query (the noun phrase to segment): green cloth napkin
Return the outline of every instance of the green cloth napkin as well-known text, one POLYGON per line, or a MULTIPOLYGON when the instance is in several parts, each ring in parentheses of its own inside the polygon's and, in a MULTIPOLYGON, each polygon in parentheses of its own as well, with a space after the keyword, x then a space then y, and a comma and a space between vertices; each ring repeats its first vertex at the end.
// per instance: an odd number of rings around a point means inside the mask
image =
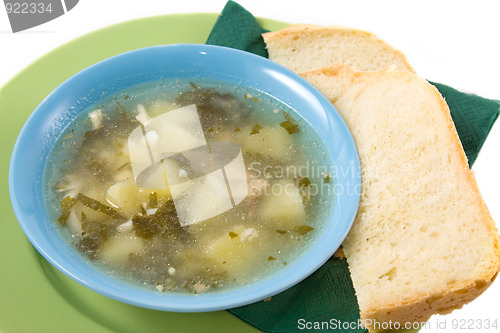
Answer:
POLYGON ((438 83, 430 82, 437 88, 445 99, 450 109, 451 115, 463 147, 468 159, 471 168, 479 153, 479 152, 500 112, 499 111, 500 101, 487 99, 476 95, 462 93, 451 87, 438 83))
MULTIPOLYGON (((317 271, 299 284, 267 300, 228 310, 233 314, 264 332, 298 332, 311 329, 315 322, 321 323, 326 322, 325 326, 320 327, 322 331, 348 332, 352 333, 365 332, 363 328, 352 327, 351 323, 357 323, 359 319, 359 309, 346 260, 332 257, 317 271)), ((500 102, 483 98, 475 95, 465 94, 445 85, 431 82, 442 93, 450 108, 452 117, 471 167, 489 132, 500 112, 500 102)), ((216 22, 206 44, 230 47, 252 52, 267 58, 267 52, 261 34, 264 30, 259 25, 253 15, 235 2, 229 0, 216 22)))
POLYGON ((261 34, 268 31, 260 27, 253 15, 240 5, 233 1, 228 1, 215 24, 211 33, 208 38, 206 44, 225 46, 250 52, 268 58, 268 53, 261 34))

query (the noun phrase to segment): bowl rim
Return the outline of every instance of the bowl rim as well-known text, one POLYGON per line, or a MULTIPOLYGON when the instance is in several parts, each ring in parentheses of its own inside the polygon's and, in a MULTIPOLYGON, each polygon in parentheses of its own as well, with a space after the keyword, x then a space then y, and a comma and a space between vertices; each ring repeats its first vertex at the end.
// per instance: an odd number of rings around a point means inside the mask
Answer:
MULTIPOLYGON (((359 157, 354 140, 346 124, 334 106, 315 88, 299 75, 284 67, 265 58, 243 51, 225 47, 202 44, 171 44, 142 48, 116 55, 89 66, 69 78, 52 91, 36 108, 25 123, 16 141, 11 157, 9 169, 9 189, 12 206, 22 230, 33 245, 52 265, 77 282, 101 294, 126 303, 151 309, 180 312, 196 312, 222 310, 252 303, 277 294, 295 285, 313 273, 330 258, 343 241, 354 221, 360 200, 360 192, 347 197, 343 195, 342 209, 345 211, 341 228, 334 233, 329 228, 328 240, 335 240, 328 250, 322 242, 321 252, 311 260, 304 261, 305 255, 291 265, 303 271, 284 277, 286 282, 276 287, 278 273, 262 281, 242 288, 233 289, 218 293, 210 293, 196 296, 190 295, 155 293, 137 288, 132 288, 134 292, 127 293, 129 286, 120 284, 117 280, 92 269, 82 272, 82 266, 75 267, 70 258, 54 253, 54 249, 46 246, 47 241, 41 231, 32 229, 37 226, 39 217, 34 214, 38 211, 33 197, 27 211, 20 202, 26 197, 26 191, 16 186, 23 174, 19 169, 33 171, 35 164, 26 163, 26 158, 36 158, 23 153, 22 148, 35 139, 30 131, 37 129, 45 114, 61 95, 68 92, 68 88, 97 73, 107 75, 104 70, 115 65, 139 59, 146 55, 164 55, 165 51, 173 53, 184 52, 198 56, 207 55, 214 57, 239 57, 242 63, 248 62, 254 66, 261 66, 260 70, 264 69, 279 79, 286 79, 288 83, 295 84, 316 99, 315 103, 330 112, 325 112, 328 123, 335 124, 342 132, 342 140, 346 147, 345 151, 354 170, 360 170, 359 157), (254 287, 268 281, 258 291, 251 291, 254 287), (94 280, 93 274, 97 274, 98 280, 94 280), (299 260, 304 267, 297 266, 299 260)), ((346 177, 356 185, 362 186, 360 171, 346 177)), ((332 225, 333 216, 327 224, 332 225)), ((321 239, 326 237, 322 234, 321 239)))

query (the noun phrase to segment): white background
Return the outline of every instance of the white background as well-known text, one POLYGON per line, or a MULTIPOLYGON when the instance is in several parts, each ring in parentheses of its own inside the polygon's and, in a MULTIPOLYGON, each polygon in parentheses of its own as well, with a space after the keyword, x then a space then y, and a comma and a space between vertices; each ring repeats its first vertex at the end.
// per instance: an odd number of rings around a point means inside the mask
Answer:
MULTIPOLYGON (((299 2, 284 0, 239 0, 238 2, 255 15, 293 23, 314 23, 324 25, 342 25, 371 31, 405 53, 417 73, 428 79, 450 85, 460 90, 475 93, 488 98, 500 99, 500 6, 493 1, 372 1, 303 0, 299 2)), ((0 7, 0 86, 33 61, 54 48, 91 31, 117 23, 141 17, 177 13, 221 12, 227 0, 180 0, 175 1, 143 0, 80 0, 79 4, 67 14, 52 21, 24 32, 12 34, 5 10, 0 7)), ((473 168, 476 174, 480 189, 497 225, 500 226, 500 177, 499 173, 500 125, 496 124, 473 168)), ((451 328, 453 319, 478 320, 497 320, 500 326, 500 281, 497 281, 477 300, 445 317, 435 315, 430 322, 431 327, 423 332, 457 332, 451 328), (441 328, 445 319, 448 328, 441 328)), ((499 332, 500 329, 473 329, 469 332, 499 332)))

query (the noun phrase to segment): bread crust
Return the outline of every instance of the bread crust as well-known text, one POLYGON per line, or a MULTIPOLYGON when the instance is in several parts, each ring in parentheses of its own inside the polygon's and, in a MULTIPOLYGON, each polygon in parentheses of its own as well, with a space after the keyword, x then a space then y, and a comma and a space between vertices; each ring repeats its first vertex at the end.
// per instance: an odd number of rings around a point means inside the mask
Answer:
MULTIPOLYGON (((399 322, 403 328, 405 323, 421 323, 426 321, 434 314, 446 314, 475 299, 491 285, 500 270, 500 240, 497 229, 486 205, 482 199, 473 173, 469 168, 467 158, 463 149, 451 116, 449 108, 444 99, 435 87, 412 73, 404 71, 356 72, 350 67, 343 65, 336 65, 299 74, 307 80, 314 80, 319 76, 343 76, 354 85, 357 81, 366 79, 383 80, 385 76, 398 76, 402 80, 422 80, 422 87, 428 91, 439 103, 441 112, 445 120, 448 134, 452 143, 453 157, 457 159, 460 167, 459 171, 475 195, 470 198, 470 204, 479 208, 481 218, 478 222, 484 223, 489 235, 492 250, 489 257, 485 257, 479 273, 474 279, 462 281, 455 281, 439 292, 431 294, 424 290, 419 294, 404 298, 400 302, 367 309, 360 306, 361 319, 365 322, 371 332, 383 331, 369 323, 376 323, 399 322)), ((333 104, 337 102, 336 98, 329 98, 333 104)), ((345 251, 348 262, 349 262, 349 252, 345 251)))
POLYGON ((361 314, 361 318, 370 332, 384 332, 389 330, 380 329, 381 325, 376 323, 398 323, 399 325, 392 324, 392 327, 399 327, 404 328, 406 323, 415 323, 422 324, 429 320, 433 314, 439 314, 443 315, 451 313, 454 310, 462 308, 466 304, 472 301, 480 295, 489 287, 496 277, 496 273, 487 280, 482 279, 467 283, 468 286, 461 288, 450 288, 447 292, 440 295, 431 295, 411 300, 403 303, 390 305, 370 311, 366 311, 361 314))
MULTIPOLYGON (((415 71, 404 54, 391 46, 372 33, 362 30, 344 27, 336 25, 327 26, 323 26, 311 24, 292 24, 280 30, 262 34, 265 43, 269 45, 273 43, 285 40, 287 44, 292 45, 299 37, 306 39, 308 38, 312 40, 319 36, 325 36, 329 38, 335 38, 339 36, 354 37, 362 38, 367 43, 371 43, 384 52, 393 56, 398 60, 398 69, 406 70, 415 73, 415 71)), ((273 49, 268 46, 268 50, 270 54, 270 59, 273 60, 273 49)))

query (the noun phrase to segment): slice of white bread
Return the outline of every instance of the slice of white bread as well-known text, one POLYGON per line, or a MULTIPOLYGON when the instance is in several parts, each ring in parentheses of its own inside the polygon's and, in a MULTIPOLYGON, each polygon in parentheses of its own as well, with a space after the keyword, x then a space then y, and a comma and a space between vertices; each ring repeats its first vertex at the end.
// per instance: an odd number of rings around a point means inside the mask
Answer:
POLYGON ((361 316, 371 331, 378 331, 374 323, 388 323, 425 322, 433 313, 446 314, 479 296, 492 282, 500 269, 500 255, 498 231, 480 194, 474 176, 470 170, 447 105, 437 89, 423 79, 407 71, 356 72, 347 66, 338 65, 300 74, 320 90, 335 106, 345 120, 351 131, 358 148, 362 169, 362 190, 360 206, 353 226, 343 245, 360 308, 361 316))
POLYGON ((414 71, 404 55, 371 33, 365 31, 337 26, 326 27, 308 24, 294 24, 280 30, 263 34, 270 59, 296 72, 303 72, 339 63, 347 65, 359 71, 376 71, 391 67, 400 70, 414 71))

